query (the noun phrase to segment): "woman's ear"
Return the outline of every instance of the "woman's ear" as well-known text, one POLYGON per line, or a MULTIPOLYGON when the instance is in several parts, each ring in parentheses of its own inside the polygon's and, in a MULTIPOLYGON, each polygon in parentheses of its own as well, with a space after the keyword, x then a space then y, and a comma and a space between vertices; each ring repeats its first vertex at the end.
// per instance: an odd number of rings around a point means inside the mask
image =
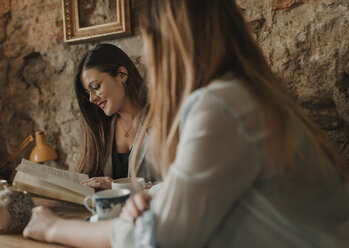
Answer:
POLYGON ((117 69, 119 70, 117 71, 122 73, 119 73, 120 77, 122 83, 125 83, 127 81, 128 77, 128 73, 127 69, 123 66, 121 66, 117 69))

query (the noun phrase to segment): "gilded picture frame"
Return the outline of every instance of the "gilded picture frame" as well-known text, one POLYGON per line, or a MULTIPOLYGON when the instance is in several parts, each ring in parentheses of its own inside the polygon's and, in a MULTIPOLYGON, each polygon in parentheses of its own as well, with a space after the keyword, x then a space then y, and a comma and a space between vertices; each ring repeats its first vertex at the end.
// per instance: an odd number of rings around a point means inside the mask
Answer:
POLYGON ((131 35, 130 4, 129 0, 62 0, 64 36, 64 41, 68 43, 80 43, 103 39, 128 35, 131 35))

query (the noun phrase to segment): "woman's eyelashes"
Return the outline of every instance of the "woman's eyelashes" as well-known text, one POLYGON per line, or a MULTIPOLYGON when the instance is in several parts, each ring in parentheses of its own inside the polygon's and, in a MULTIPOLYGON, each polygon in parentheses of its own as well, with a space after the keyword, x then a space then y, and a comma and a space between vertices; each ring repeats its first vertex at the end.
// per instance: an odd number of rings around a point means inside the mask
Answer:
POLYGON ((101 92, 100 93, 101 85, 102 81, 98 82, 100 83, 94 84, 90 84, 89 86, 90 90, 87 90, 86 88, 85 92, 89 97, 91 94, 92 93, 97 96, 100 96, 101 92))
POLYGON ((92 85, 91 87, 92 89, 96 94, 96 91, 99 91, 101 86, 101 82, 96 85, 92 85))

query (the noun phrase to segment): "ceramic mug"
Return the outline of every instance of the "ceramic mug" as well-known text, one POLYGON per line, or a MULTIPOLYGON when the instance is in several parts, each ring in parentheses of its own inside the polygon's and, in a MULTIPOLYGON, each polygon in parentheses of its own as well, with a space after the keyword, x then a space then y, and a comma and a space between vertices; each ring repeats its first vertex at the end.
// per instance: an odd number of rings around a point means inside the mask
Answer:
MULTIPOLYGON (((136 186, 133 182, 131 178, 121 178, 119 179, 113 180, 111 184, 112 185, 112 189, 129 189, 131 192, 131 196, 138 192, 138 190, 136 186)), ((141 189, 145 189, 145 182, 144 178, 138 177, 137 176, 136 181, 141 189)))
POLYGON ((111 189, 107 190, 103 190, 96 193, 92 196, 87 196, 84 200, 84 204, 87 209, 93 214, 98 216, 98 220, 103 220, 110 219, 116 217, 120 214, 123 203, 125 202, 130 195, 130 190, 126 189, 111 189), (92 204, 89 204, 89 201, 92 201, 92 204), (92 205, 93 207, 89 207, 92 205))

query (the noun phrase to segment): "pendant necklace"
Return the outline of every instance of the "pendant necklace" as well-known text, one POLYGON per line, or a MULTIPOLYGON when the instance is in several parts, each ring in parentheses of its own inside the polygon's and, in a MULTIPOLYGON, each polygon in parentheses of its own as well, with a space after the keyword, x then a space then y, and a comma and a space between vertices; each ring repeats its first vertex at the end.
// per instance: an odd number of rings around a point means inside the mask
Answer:
POLYGON ((121 118, 119 121, 121 125, 121 126, 123 129, 125 133, 124 132, 124 137, 129 137, 129 132, 133 125, 131 124, 129 128, 126 130, 126 129, 123 125, 121 121, 121 118))

